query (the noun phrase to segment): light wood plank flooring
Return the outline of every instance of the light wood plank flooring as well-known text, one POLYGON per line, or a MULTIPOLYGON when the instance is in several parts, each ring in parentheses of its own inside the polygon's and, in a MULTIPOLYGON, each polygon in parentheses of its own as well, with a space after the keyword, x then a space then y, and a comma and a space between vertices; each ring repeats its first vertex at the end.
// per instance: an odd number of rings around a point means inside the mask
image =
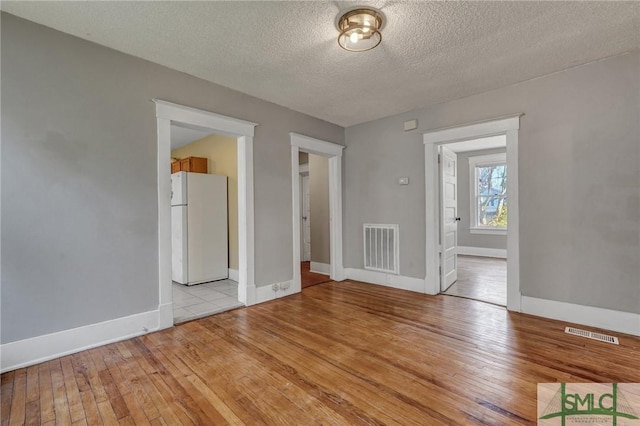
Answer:
POLYGON ((507 312, 504 308, 467 299, 442 296, 431 296, 349 281, 319 284, 290 297, 186 323, 169 329, 2 374, 1 424, 157 424, 252 425, 375 424, 421 425, 454 424, 536 424, 536 382, 640 382, 640 339, 622 335, 620 347, 562 333, 565 323, 507 312))
POLYGON ((458 280, 446 290, 444 294, 473 299, 495 304, 502 306, 506 306, 506 259, 458 255, 458 280))
POLYGON ((326 282, 331 281, 330 277, 327 275, 315 273, 310 271, 310 261, 302 261, 301 264, 301 288, 305 288, 322 283, 326 282))

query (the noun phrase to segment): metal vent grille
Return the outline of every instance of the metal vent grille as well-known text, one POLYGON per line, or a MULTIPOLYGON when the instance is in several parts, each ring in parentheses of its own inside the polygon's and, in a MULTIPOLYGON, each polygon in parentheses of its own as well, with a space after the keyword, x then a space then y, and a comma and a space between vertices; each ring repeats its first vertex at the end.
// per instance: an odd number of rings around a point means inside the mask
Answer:
POLYGON ((367 270, 397 274, 399 273, 399 246, 398 241, 399 229, 399 225, 395 224, 364 224, 363 232, 364 242, 364 268, 367 270))
POLYGON ((612 336, 594 332, 583 330, 571 327, 565 327, 565 333, 583 337, 608 343, 619 345, 619 341, 617 337, 612 336))

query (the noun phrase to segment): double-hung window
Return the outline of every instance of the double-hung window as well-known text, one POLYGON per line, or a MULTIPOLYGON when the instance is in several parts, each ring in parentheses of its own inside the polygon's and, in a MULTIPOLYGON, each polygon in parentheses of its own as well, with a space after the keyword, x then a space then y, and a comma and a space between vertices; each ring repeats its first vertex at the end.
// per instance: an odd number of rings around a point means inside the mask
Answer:
POLYGON ((506 234, 508 214, 507 177, 506 153, 469 157, 470 173, 470 186, 471 201, 470 233, 479 233, 506 234))

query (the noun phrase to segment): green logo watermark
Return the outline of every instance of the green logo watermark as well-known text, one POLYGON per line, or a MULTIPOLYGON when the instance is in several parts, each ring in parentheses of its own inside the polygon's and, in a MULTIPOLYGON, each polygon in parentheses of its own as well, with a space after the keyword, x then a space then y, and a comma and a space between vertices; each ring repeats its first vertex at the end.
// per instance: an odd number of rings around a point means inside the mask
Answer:
POLYGON ((544 383, 538 385, 538 425, 544 425, 591 424, 610 424, 615 426, 636 425, 640 426, 640 418, 637 413, 640 409, 640 384, 634 383, 544 383))

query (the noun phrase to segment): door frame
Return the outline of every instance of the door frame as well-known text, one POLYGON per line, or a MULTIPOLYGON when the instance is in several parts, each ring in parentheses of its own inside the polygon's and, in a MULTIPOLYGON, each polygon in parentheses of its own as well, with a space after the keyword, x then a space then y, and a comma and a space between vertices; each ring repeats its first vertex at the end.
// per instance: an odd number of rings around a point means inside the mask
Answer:
POLYGON ((504 134, 506 138, 507 166, 509 175, 507 190, 509 195, 509 208, 510 212, 507 236, 507 310, 521 312, 519 244, 518 157, 518 132, 520 125, 520 117, 525 114, 516 114, 491 120, 432 130, 423 133, 423 141, 425 148, 426 257, 425 293, 434 295, 440 293, 439 261, 439 207, 438 170, 437 157, 438 145, 454 142, 504 134))
POLYGON ((169 161, 171 152, 171 123, 173 122, 211 129, 212 133, 216 133, 236 138, 237 142, 238 198, 238 227, 239 253, 238 300, 247 306, 255 303, 256 297, 254 274, 254 191, 253 168, 253 142, 255 123, 226 116, 157 99, 152 99, 156 107, 157 129, 157 178, 158 200, 158 234, 159 330, 173 326, 173 295, 171 271, 171 204, 170 197, 171 189, 169 161))
POLYGON ((291 177, 292 185, 293 256, 293 282, 292 289, 293 293, 301 291, 300 250, 300 174, 299 155, 300 151, 327 157, 329 161, 329 195, 330 227, 330 278, 335 281, 341 281, 345 279, 343 263, 343 242, 342 223, 343 219, 342 202, 342 154, 345 147, 334 143, 291 132, 290 134, 292 173, 291 177))

